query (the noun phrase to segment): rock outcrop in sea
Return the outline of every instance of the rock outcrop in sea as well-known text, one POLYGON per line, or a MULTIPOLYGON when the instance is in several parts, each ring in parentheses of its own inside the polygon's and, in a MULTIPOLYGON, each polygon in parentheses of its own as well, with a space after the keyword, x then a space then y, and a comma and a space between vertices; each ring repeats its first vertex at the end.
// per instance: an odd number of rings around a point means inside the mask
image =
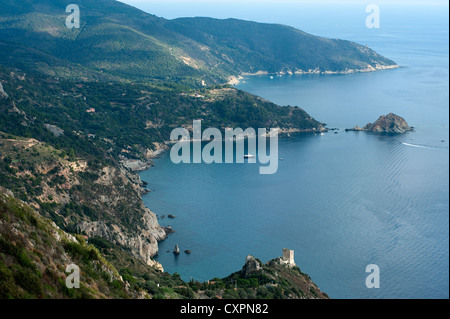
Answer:
POLYGON ((380 133, 403 134, 414 129, 410 127, 404 118, 392 113, 387 114, 389 115, 383 115, 378 118, 378 120, 373 123, 369 123, 363 127, 356 126, 352 129, 346 129, 346 131, 362 131, 380 133))

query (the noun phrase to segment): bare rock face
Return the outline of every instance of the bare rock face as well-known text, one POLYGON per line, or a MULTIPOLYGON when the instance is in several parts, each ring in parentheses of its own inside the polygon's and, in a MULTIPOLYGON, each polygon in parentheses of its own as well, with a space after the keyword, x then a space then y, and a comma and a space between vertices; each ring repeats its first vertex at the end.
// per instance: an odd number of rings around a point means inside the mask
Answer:
POLYGON ((161 143, 155 142, 154 145, 155 146, 155 150, 147 149, 145 153, 145 157, 148 159, 152 159, 158 157, 161 153, 169 148, 167 145, 161 143))
POLYGON ((77 225, 77 230, 85 233, 90 237, 102 237, 114 243, 128 248, 135 257, 143 261, 150 266, 154 266, 162 271, 162 267, 151 258, 158 253, 158 242, 166 238, 166 234, 163 228, 158 225, 155 214, 146 209, 142 218, 144 227, 138 229, 137 234, 130 234, 119 226, 117 225, 108 225, 102 221, 91 221, 93 222, 83 221, 77 225))
POLYGON ((54 125, 46 124, 44 124, 44 127, 52 133, 55 137, 60 137, 58 136, 64 135, 64 130, 54 125))
POLYGON ((414 129, 408 125, 404 118, 392 113, 387 114, 389 115, 383 115, 378 118, 378 120, 373 123, 369 123, 362 128, 356 126, 352 129, 348 129, 345 131, 362 131, 380 133, 403 134, 414 129))
POLYGON ((167 235, 165 230, 158 223, 156 215, 143 205, 140 195, 141 190, 139 177, 129 172, 125 169, 121 167, 117 168, 109 166, 105 166, 101 171, 97 180, 91 183, 93 195, 92 198, 88 198, 90 204, 104 212, 108 212, 107 216, 103 215, 87 220, 83 220, 77 223, 76 228, 78 232, 84 233, 90 237, 101 237, 115 244, 125 247, 130 250, 133 256, 151 266, 155 266, 158 269, 162 270, 161 265, 151 259, 158 253, 158 242, 164 240, 167 235), (124 223, 124 214, 133 219, 132 222, 124 223), (114 186, 116 185, 124 185, 123 189, 114 186))
POLYGON ((4 90, 2 83, 0 81, 0 99, 4 99, 8 98, 8 95, 4 90))

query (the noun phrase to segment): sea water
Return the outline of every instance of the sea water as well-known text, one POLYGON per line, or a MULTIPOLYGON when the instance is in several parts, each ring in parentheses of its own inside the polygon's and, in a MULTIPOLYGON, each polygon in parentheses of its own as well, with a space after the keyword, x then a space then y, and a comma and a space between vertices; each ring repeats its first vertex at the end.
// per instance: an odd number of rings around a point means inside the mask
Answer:
MULTIPOLYGON (((364 23, 364 6, 350 6, 347 12, 338 6, 334 11, 342 11, 342 17, 332 15, 332 8, 306 7, 295 12, 263 16, 262 8, 246 17, 292 25, 317 35, 350 40, 365 44, 398 63, 402 68, 379 72, 344 75, 265 76, 245 78, 237 87, 282 105, 299 105, 314 117, 339 130, 322 135, 301 135, 279 140, 279 169, 275 175, 260 175, 257 164, 173 164, 167 152, 155 161, 156 166, 140 174, 152 192, 144 196, 145 204, 159 216, 173 214, 176 219, 159 219, 161 226, 172 226, 175 232, 159 245, 160 252, 156 258, 168 273, 178 272, 185 280, 195 279, 200 281, 226 276, 241 269, 247 255, 251 254, 264 261, 280 256, 283 248, 295 249, 295 261, 302 271, 308 273, 321 289, 333 298, 449 298, 449 154, 448 25, 448 6, 381 6, 381 29, 366 29, 364 23), (404 135, 390 136, 359 132, 344 132, 345 128, 364 125, 391 111, 403 117, 416 129, 404 135), (380 289, 368 289, 365 284, 366 268, 371 263, 380 267, 380 289), (175 256, 171 253, 176 243, 182 251, 189 249, 193 253, 175 256), (322 15, 321 10, 327 12, 329 20, 313 19, 322 15)), ((230 9, 227 13, 238 18, 244 15, 243 10, 236 13, 230 9)))

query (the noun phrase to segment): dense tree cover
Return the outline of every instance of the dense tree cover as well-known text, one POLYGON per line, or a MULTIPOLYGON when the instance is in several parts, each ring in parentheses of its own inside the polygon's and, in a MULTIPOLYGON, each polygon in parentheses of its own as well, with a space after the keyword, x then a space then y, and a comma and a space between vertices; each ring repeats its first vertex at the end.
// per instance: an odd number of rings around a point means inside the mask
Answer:
POLYGON ((378 65, 395 65, 395 63, 364 46, 348 41, 317 37, 287 26, 256 23, 233 19, 222 20, 205 18, 195 18, 168 20, 151 15, 117 1, 109 0, 94 1, 86 0, 76 1, 82 13, 81 29, 68 29, 65 24, 65 7, 72 2, 68 0, 28 0, 3 2, 0 18, 0 64, 31 70, 39 70, 48 74, 68 78, 144 80, 180 82, 199 87, 201 79, 209 83, 224 83, 229 76, 249 72, 265 71, 270 72, 293 72, 298 70, 343 71, 350 69, 359 70, 378 65))
POLYGON ((245 92, 228 87, 216 87, 199 90, 192 90, 181 85, 167 84, 132 83, 78 82, 49 78, 39 73, 27 74, 0 67, 0 73, 5 91, 8 92, 9 98, 0 100, 0 131, 19 136, 31 137, 49 144, 62 151, 71 158, 78 156, 99 160, 105 163, 109 161, 125 149, 128 157, 139 157, 144 149, 153 147, 151 143, 168 141, 172 128, 191 125, 193 120, 201 118, 203 127, 216 127, 267 128, 276 127, 308 130, 321 127, 320 123, 313 119, 302 108, 282 107, 245 92), (47 125, 52 125, 61 130, 63 134, 57 134, 47 125))

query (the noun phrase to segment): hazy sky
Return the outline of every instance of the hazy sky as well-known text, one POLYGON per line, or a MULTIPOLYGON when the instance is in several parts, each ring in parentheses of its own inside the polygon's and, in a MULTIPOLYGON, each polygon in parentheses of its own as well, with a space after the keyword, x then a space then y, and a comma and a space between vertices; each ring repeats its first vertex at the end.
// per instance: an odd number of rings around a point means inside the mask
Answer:
POLYGON ((355 3, 353 4, 369 3, 382 4, 389 3, 412 4, 448 4, 449 0, 371 0, 373 1, 365 0, 341 0, 343 1, 335 0, 120 0, 121 2, 130 3, 160 3, 164 2, 173 3, 216 3, 234 3, 238 4, 247 3, 290 3, 311 3, 320 4, 325 3, 332 4, 355 3))
MULTIPOLYGON (((220 18, 234 17, 243 19, 256 17, 264 11, 268 12, 272 11, 275 16, 282 11, 294 13, 303 8, 321 7, 320 9, 326 11, 327 9, 340 10, 351 7, 356 8, 364 8, 369 4, 375 4, 385 7, 398 7, 402 10, 412 9, 412 7, 425 6, 429 7, 444 6, 448 8, 449 0, 341 0, 343 1, 335 0, 118 0, 120 1, 129 4, 147 12, 169 19, 180 17, 199 16, 204 16, 220 18)), ((265 22, 271 19, 269 17, 264 17, 265 22)), ((443 8, 443 10, 448 13, 448 9, 443 8)))
POLYGON ((260 22, 285 24, 313 34, 333 38, 347 39, 354 41, 359 40, 376 48, 376 43, 371 42, 372 35, 390 37, 396 32, 406 28, 421 26, 420 30, 433 29, 448 33, 448 0, 332 0, 195 0, 119 0, 154 15, 168 19, 173 19, 181 17, 208 17, 224 19, 233 18, 260 22), (367 13, 366 8, 368 4, 376 4, 380 6, 381 28, 377 29, 367 29, 366 24, 367 13), (433 26, 429 24, 439 24, 433 26))
POLYGON ((379 5, 385 23, 390 19, 389 12, 396 14, 395 20, 400 16, 411 16, 411 23, 417 22, 421 15, 433 11, 433 14, 448 15, 448 0, 318 0, 119 0, 125 3, 129 4, 149 13, 165 18, 170 19, 181 17, 190 17, 201 16, 217 18, 234 18, 262 22, 287 24, 297 27, 306 27, 322 24, 324 28, 328 28, 332 25, 349 23, 353 22, 363 24, 367 16, 366 6, 373 3, 379 5))
POLYGON ((151 5, 170 5, 185 6, 187 7, 192 4, 201 4, 210 6, 213 5, 227 5, 266 4, 278 5, 289 4, 318 4, 316 5, 330 4, 334 5, 339 4, 354 4, 365 5, 373 3, 378 5, 389 4, 412 5, 444 5, 448 6, 450 0, 120 0, 118 1, 141 7, 151 5))

